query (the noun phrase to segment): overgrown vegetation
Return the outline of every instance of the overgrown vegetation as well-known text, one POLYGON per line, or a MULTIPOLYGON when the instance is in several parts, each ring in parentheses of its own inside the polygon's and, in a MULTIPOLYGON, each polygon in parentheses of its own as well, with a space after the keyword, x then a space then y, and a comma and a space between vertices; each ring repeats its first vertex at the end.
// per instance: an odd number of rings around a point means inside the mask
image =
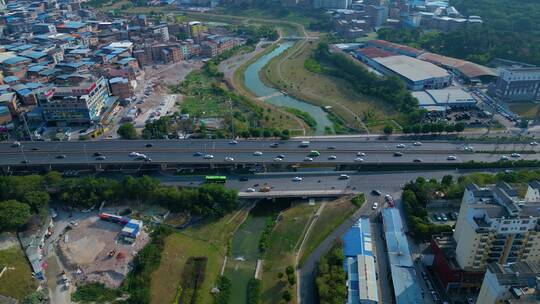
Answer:
POLYGON ((538 34, 540 30, 540 26, 537 21, 540 17, 540 7, 536 1, 522 0, 507 1, 503 0, 479 0, 475 1, 459 0, 452 0, 451 3, 464 15, 476 15, 481 16, 484 22, 484 26, 443 33, 429 31, 398 29, 400 30, 383 29, 378 32, 380 38, 394 42, 406 44, 449 56, 470 60, 484 65, 495 58, 501 58, 522 61, 534 64, 540 64, 540 48, 538 48, 538 34))
POLYGON ((365 194, 363 193, 360 194, 352 198, 351 202, 357 207, 361 207, 365 202, 365 194))
POLYGON ((87 303, 97 302, 101 303, 110 302, 123 295, 121 289, 114 289, 106 288, 104 284, 100 283, 91 283, 81 286, 79 286, 76 291, 72 296, 72 300, 76 302, 87 303))
POLYGON ((227 277, 220 275, 217 280, 217 287, 219 291, 220 292, 215 295, 215 303, 218 304, 228 304, 231 293, 231 282, 227 277))
POLYGON ((247 292, 247 304, 259 304, 261 299, 261 284, 262 284, 261 280, 253 278, 252 278, 248 281, 247 292))
POLYGON ((135 128, 133 124, 131 123, 124 123, 118 128, 117 133, 122 139, 129 139, 127 140, 137 139, 138 136, 135 128))
POLYGON ((181 292, 180 297, 177 303, 195 304, 197 300, 197 295, 200 290, 200 286, 201 286, 205 279, 205 274, 207 261, 207 257, 190 257, 187 261, 182 274, 181 292))
POLYGON ((315 129, 317 125, 317 121, 308 113, 297 109, 296 108, 284 107, 285 110, 290 113, 298 117, 304 121, 311 129, 315 129))
POLYGON ((88 208, 99 204, 104 201, 111 203, 130 201, 143 202, 162 206, 174 212, 185 212, 211 218, 220 217, 238 207, 236 190, 228 190, 219 185, 204 185, 198 188, 183 188, 168 186, 162 186, 157 180, 147 176, 136 178, 129 176, 120 181, 111 179, 90 177, 78 178, 64 178, 57 172, 50 172, 43 176, 38 175, 18 176, 0 176, 0 229, 7 230, 17 229, 25 224, 31 214, 43 214, 46 210, 51 197, 62 204, 78 208, 88 208))
POLYGON ((268 246, 268 244, 272 231, 274 228, 276 224, 278 213, 276 213, 276 214, 267 218, 265 227, 259 241, 259 250, 261 254, 264 254, 268 246))
POLYGON ((346 274, 343 268, 344 257, 343 254, 343 244, 339 241, 337 241, 327 254, 322 257, 317 267, 316 288, 318 299, 318 303, 323 304, 338 304, 345 303, 347 299, 346 274))

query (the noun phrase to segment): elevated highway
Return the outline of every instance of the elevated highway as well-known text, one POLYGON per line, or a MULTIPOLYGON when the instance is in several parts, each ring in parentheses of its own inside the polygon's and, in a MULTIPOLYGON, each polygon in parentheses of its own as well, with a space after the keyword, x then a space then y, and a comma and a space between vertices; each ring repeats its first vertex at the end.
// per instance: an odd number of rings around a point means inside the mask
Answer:
POLYGON ((235 145, 226 140, 136 140, 132 141, 116 140, 61 142, 23 142, 18 146, 5 142, 0 144, 0 168, 5 172, 13 171, 60 170, 72 169, 79 170, 186 170, 206 168, 274 168, 278 171, 288 167, 308 167, 315 166, 334 167, 338 169, 354 169, 362 166, 407 165, 415 166, 436 165, 449 166, 471 161, 482 162, 498 162, 503 155, 512 160, 540 160, 540 146, 523 143, 507 143, 503 144, 430 141, 415 145, 412 141, 388 141, 361 139, 310 140, 309 146, 301 148, 301 141, 295 140, 282 141, 268 140, 240 140, 235 145), (147 156, 147 161, 129 155, 133 152, 141 153, 147 156), (306 158, 313 149, 321 154, 311 160, 306 158), (511 153, 520 153, 519 157, 512 158, 511 153), (402 156, 396 156, 394 152, 400 152, 402 156), (450 160, 448 156, 454 156, 456 160, 450 160), (281 160, 276 158, 282 156, 281 160))

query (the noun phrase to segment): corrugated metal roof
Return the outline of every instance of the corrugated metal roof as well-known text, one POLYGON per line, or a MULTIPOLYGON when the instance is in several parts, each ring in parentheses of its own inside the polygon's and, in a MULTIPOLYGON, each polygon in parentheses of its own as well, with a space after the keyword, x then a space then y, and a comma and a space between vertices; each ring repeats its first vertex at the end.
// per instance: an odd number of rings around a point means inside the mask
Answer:
POLYGON ((418 284, 413 262, 409 248, 407 239, 404 233, 404 228, 399 210, 395 208, 384 208, 382 211, 384 230, 394 290, 396 302, 398 304, 423 303, 422 299, 421 290, 418 284))

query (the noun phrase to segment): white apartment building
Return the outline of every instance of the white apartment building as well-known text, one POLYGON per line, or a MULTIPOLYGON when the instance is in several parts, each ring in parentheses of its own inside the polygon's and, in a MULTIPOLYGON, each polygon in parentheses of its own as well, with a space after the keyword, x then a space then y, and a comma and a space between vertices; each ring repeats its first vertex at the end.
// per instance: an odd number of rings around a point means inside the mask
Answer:
POLYGON ((525 261, 540 263, 540 203, 539 196, 540 182, 530 182, 527 193, 524 199, 520 199, 516 189, 505 183, 482 188, 474 184, 468 185, 464 193, 454 234, 454 238, 456 242, 456 260, 461 268, 467 271, 480 271, 485 270, 488 264, 493 262, 503 264, 525 261))
POLYGON ((478 304, 518 303, 523 304, 531 304, 540 302, 540 264, 536 264, 527 262, 520 262, 507 265, 502 265, 495 263, 489 264, 485 275, 483 281, 477 301, 478 304))

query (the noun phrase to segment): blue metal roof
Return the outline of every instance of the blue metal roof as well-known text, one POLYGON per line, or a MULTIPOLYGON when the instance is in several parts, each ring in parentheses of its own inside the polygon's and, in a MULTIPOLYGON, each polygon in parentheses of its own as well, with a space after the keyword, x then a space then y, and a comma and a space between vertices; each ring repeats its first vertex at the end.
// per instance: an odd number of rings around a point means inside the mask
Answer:
POLYGON ((28 58, 19 56, 16 56, 9 58, 2 62, 5 64, 16 64, 22 62, 28 62, 32 61, 28 58))
POLYGON ((373 256, 371 238, 371 229, 369 221, 369 218, 361 218, 343 235, 344 249, 344 257, 354 257, 358 255, 366 255, 373 256))
POLYGON ((417 279, 413 262, 404 229, 399 209, 393 208, 382 208, 383 223, 392 279, 396 301, 396 304, 423 303, 421 292, 417 279))

